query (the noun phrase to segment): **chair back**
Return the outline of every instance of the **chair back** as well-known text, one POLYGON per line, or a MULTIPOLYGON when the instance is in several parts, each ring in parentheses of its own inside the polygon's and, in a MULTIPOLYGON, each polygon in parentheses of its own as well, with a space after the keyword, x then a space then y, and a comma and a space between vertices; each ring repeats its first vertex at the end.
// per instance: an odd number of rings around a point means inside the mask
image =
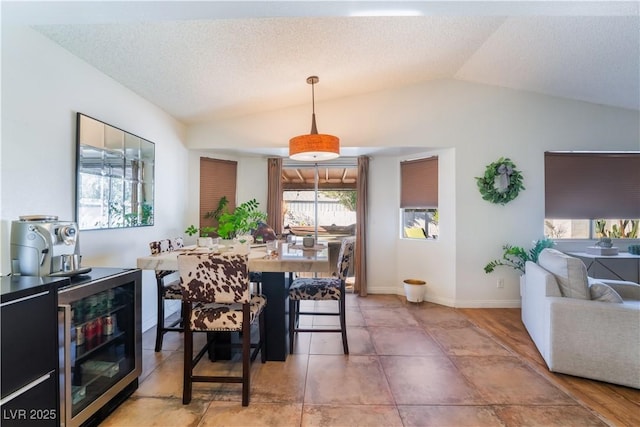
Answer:
POLYGON ((180 282, 183 292, 183 300, 190 302, 219 303, 246 303, 251 301, 248 270, 248 255, 235 253, 219 254, 210 253, 202 254, 191 254, 178 255, 178 265, 180 277, 180 282))
POLYGON ((337 267, 338 277, 342 280, 346 280, 351 264, 353 258, 355 243, 355 238, 351 237, 347 237, 342 240, 340 251, 338 256, 338 260, 337 267))
MULTIPOLYGON (((153 241, 149 243, 150 250, 152 255, 156 255, 160 253, 167 252, 182 248, 184 247, 184 239, 181 237, 176 237, 176 238, 153 241)), ((169 275, 174 272, 170 270, 156 270, 155 272, 157 280, 169 275)))
POLYGON ((153 241, 149 243, 150 250, 152 255, 155 255, 164 252, 172 251, 184 247, 184 239, 181 237, 170 239, 165 239, 157 241, 153 241))

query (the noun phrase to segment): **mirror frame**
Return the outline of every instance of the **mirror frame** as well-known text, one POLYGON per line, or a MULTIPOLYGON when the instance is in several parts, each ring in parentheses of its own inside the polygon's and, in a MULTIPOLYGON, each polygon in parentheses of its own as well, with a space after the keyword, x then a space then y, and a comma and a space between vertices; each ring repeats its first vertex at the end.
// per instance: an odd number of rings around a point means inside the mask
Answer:
POLYGON ((154 225, 154 205, 155 143, 84 114, 78 112, 76 116, 76 221, 80 230, 116 229, 154 225))

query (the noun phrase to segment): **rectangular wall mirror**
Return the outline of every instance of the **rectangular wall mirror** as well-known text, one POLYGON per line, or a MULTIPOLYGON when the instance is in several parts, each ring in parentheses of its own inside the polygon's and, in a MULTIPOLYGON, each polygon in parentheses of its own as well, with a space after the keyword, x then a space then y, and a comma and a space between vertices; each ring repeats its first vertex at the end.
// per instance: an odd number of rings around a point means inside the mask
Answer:
POLYGON ((85 230, 148 226, 154 224, 154 176, 155 144, 149 141, 81 113, 77 113, 77 157, 76 220, 80 230, 85 230))

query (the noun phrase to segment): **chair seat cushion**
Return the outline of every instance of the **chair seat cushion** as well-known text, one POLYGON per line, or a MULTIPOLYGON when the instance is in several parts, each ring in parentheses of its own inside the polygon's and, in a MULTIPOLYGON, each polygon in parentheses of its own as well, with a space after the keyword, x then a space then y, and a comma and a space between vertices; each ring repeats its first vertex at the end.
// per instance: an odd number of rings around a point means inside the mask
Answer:
POLYGON ((297 278, 292 284, 289 290, 289 298, 293 300, 340 300, 341 296, 341 282, 339 278, 336 277, 332 278, 297 278))
MULTIPOLYGON (((242 304, 202 303, 194 303, 190 320, 190 326, 193 331, 238 331, 242 330, 243 319, 242 304)), ((254 295, 250 301, 250 317, 249 322, 253 323, 258 317, 266 305, 266 298, 262 295, 254 295)))
POLYGON ((182 299, 182 288, 179 281, 175 281, 167 285, 163 289, 163 299, 182 299))

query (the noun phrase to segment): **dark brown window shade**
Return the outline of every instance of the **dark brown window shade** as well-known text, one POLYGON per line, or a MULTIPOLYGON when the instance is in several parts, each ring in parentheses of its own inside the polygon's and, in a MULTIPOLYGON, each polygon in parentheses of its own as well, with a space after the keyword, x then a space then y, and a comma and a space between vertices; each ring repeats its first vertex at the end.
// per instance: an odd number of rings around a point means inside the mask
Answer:
POLYGON ((401 162, 401 208, 437 208, 438 204, 438 156, 427 158, 401 162))
POLYGON ((236 184, 237 162, 207 158, 200 158, 200 227, 211 226, 217 226, 217 221, 210 218, 205 218, 205 214, 216 209, 220 200, 224 196, 228 197, 228 209, 232 212, 236 205, 236 184))
POLYGON ((640 153, 587 153, 545 152, 545 217, 551 219, 631 219, 640 218, 640 153))

